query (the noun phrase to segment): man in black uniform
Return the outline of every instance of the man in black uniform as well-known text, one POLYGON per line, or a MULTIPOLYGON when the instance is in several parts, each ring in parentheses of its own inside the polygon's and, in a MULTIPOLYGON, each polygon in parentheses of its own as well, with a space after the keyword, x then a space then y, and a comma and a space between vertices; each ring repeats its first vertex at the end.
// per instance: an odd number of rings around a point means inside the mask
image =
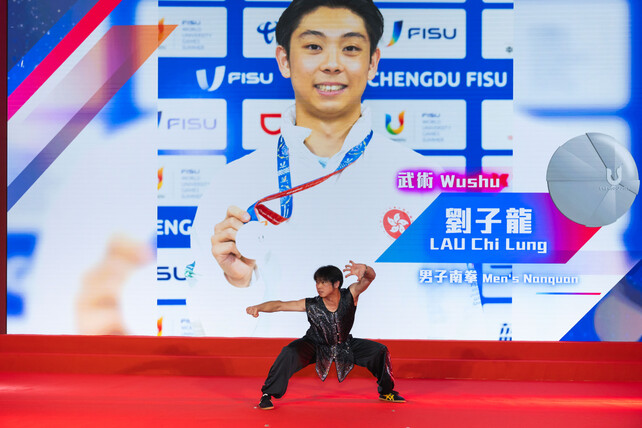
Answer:
POLYGON ((345 266, 346 278, 353 275, 360 279, 346 289, 341 289, 343 282, 343 275, 340 269, 334 266, 325 266, 318 269, 314 275, 318 296, 294 301, 270 301, 246 308, 247 313, 255 317, 259 317, 259 312, 305 311, 311 326, 303 338, 293 341, 283 349, 272 366, 262 389, 263 395, 259 404, 260 409, 273 409, 272 397, 281 398, 286 391, 289 379, 293 374, 311 363, 316 362, 316 370, 321 380, 325 380, 333 360, 335 363, 339 382, 343 381, 355 364, 366 368, 377 378, 379 400, 398 403, 406 401, 394 389, 394 381, 391 368, 390 355, 386 346, 374 341, 354 338, 349 334, 353 324, 359 295, 366 290, 376 276, 373 269, 364 264, 356 264, 352 261, 345 266))

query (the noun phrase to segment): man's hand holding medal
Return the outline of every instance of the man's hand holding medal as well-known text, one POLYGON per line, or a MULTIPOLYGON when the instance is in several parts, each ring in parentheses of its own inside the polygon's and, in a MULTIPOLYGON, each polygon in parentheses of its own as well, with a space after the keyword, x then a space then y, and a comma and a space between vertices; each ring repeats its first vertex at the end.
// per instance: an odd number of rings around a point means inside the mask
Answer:
MULTIPOLYGON (((228 207, 225 219, 216 225, 214 229, 214 235, 211 236, 211 251, 217 262, 224 272, 225 276, 230 284, 237 287, 245 287, 249 286, 256 261, 244 256, 239 250, 237 244, 238 232, 249 227, 245 223, 250 222, 250 215, 244 210, 236 206, 228 207)), ((255 224, 259 222, 251 222, 255 224)))

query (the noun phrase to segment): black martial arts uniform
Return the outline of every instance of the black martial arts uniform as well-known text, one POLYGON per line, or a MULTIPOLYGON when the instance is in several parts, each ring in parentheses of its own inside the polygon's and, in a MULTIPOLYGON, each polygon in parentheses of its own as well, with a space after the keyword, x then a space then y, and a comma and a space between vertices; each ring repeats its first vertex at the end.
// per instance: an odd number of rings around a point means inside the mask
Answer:
POLYGON ((342 382, 355 365, 366 367, 377 379, 379 394, 393 393, 394 381, 391 368, 390 355, 386 346, 370 340, 353 338, 350 332, 354 322, 356 308, 352 294, 349 289, 340 289, 341 296, 338 308, 335 312, 330 312, 326 307, 321 297, 307 298, 305 302, 306 311, 310 327, 303 338, 294 341, 284 347, 272 366, 261 392, 280 399, 286 391, 290 377, 296 372, 316 361, 316 370, 322 381, 327 377, 332 361, 335 361, 339 382, 342 382))

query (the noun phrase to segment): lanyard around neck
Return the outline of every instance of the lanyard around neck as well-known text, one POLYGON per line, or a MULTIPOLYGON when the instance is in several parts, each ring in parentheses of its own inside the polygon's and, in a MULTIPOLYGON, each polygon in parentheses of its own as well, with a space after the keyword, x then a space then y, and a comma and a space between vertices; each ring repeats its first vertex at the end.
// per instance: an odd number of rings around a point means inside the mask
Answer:
POLYGON ((249 207, 247 210, 251 217, 251 221, 258 221, 257 213, 266 219, 272 224, 277 225, 289 219, 292 215, 293 205, 292 195, 296 193, 318 185, 335 175, 339 173, 357 160, 363 154, 373 135, 372 129, 364 140, 347 152, 338 167, 334 172, 297 186, 292 189, 291 180, 289 156, 289 150, 285 141, 282 135, 280 136, 277 148, 277 172, 279 187, 279 192, 260 199, 249 207), (278 198, 280 198, 281 215, 279 215, 264 205, 264 203, 278 198))

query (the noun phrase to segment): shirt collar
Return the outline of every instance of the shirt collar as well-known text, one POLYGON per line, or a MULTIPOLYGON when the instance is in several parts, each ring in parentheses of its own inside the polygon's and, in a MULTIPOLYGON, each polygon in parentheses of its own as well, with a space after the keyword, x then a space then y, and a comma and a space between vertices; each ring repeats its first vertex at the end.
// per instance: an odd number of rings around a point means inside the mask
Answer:
MULTIPOLYGON (((311 130, 307 128, 295 125, 296 117, 295 105, 292 105, 283 113, 282 118, 281 133, 287 144, 290 151, 297 153, 307 153, 312 154, 304 143, 304 140, 311 134, 311 130)), ((371 131, 371 112, 370 108, 362 105, 361 115, 352 127, 348 134, 340 151, 331 158, 342 157, 351 149, 362 142, 371 131)))

